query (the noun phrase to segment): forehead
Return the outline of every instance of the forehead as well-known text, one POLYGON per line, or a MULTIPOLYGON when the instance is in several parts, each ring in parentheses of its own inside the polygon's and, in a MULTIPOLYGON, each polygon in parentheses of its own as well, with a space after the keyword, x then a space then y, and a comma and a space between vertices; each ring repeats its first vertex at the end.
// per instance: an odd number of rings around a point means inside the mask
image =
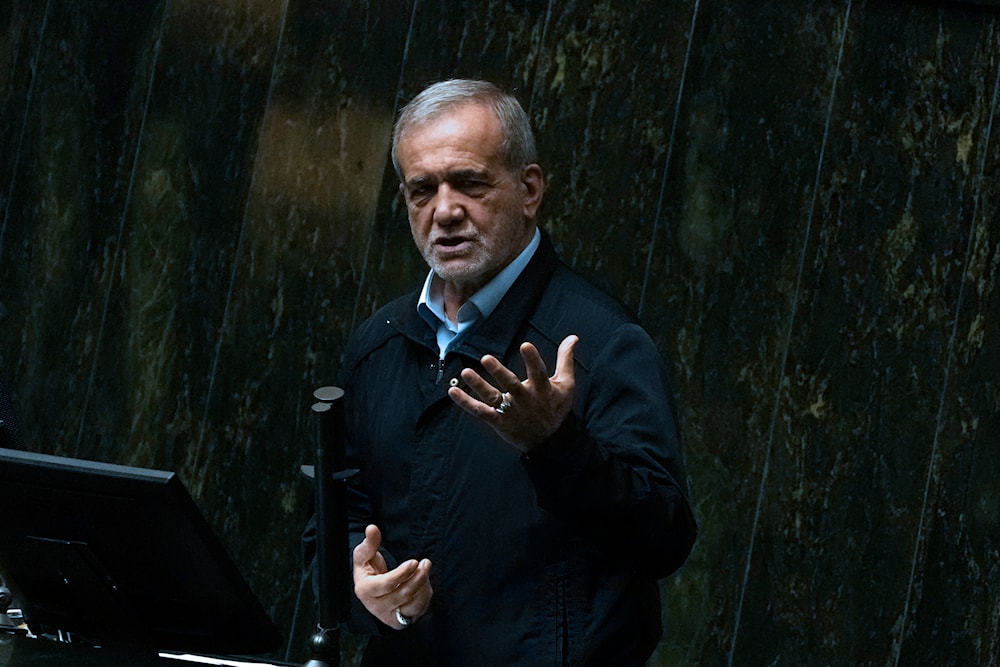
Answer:
POLYGON ((503 138, 499 121, 488 107, 475 104, 466 104, 446 112, 407 130, 399 140, 397 148, 398 160, 405 178, 416 172, 425 173, 461 168, 494 168, 500 165, 500 150, 503 138))

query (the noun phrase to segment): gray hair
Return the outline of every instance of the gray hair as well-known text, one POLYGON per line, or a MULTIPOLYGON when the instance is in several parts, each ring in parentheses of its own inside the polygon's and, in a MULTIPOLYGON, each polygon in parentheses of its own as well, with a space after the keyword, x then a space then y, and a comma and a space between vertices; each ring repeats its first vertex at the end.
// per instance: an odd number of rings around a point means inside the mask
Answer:
POLYGON ((500 156, 510 173, 517 173, 530 164, 537 162, 537 151, 534 137, 527 114, 516 98, 489 82, 476 80, 452 79, 433 84, 414 97, 401 111, 394 128, 391 153, 394 168, 399 178, 403 178, 398 160, 398 144, 407 133, 465 104, 481 104, 491 109, 500 123, 504 139, 500 147, 500 156))

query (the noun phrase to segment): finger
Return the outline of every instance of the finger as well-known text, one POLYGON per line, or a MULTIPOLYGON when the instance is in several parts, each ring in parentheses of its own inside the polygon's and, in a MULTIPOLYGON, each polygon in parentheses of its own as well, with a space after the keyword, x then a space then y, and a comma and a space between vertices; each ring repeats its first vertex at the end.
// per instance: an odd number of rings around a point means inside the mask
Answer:
POLYGON ((415 618, 425 613, 433 596, 433 589, 430 583, 430 573, 432 565, 431 560, 424 559, 419 562, 417 571, 410 581, 414 583, 412 590, 408 589, 404 592, 413 594, 407 596, 404 601, 398 604, 397 608, 406 616, 415 618))
POLYGON ((460 387, 451 387, 448 391, 449 397, 461 408, 472 415, 493 424, 498 415, 494 407, 482 401, 477 400, 471 396, 460 387))
POLYGON ((509 392, 514 391, 520 386, 520 380, 517 375, 504 366, 494 355, 486 355, 481 359, 481 363, 486 371, 495 379, 496 385, 500 390, 509 392))
POLYGON ((397 593, 412 579, 418 568, 418 561, 411 559, 401 564, 392 570, 383 574, 367 576, 362 585, 366 595, 374 599, 390 599, 398 605, 397 600, 405 599, 406 595, 402 596, 397 593))
MULTIPOLYGON (((419 600, 425 596, 426 591, 429 587, 429 581, 431 566, 431 561, 425 558, 417 563, 411 576, 398 587, 396 591, 396 606, 401 607, 419 600)), ((412 609, 409 611, 416 611, 412 609)))
POLYGON ((390 618, 387 622, 395 627, 402 627, 393 622, 395 610, 399 610, 403 615, 414 618, 422 614, 429 604, 432 593, 429 582, 430 560, 424 559, 418 563, 412 560, 414 568, 410 575, 398 586, 382 595, 376 595, 374 605, 390 618))
POLYGON ((557 360, 556 369, 553 378, 562 381, 571 381, 575 378, 574 371, 574 361, 575 347, 579 341, 579 337, 575 335, 569 335, 561 343, 557 355, 557 360))
POLYGON ((418 576, 420 569, 419 562, 414 559, 409 559, 384 575, 383 583, 386 588, 385 594, 389 594, 402 588, 406 587, 413 588, 412 582, 418 576))
POLYGON ((466 385, 479 397, 482 402, 492 406, 499 404, 501 397, 501 392, 496 387, 486 380, 474 370, 470 368, 467 368, 462 371, 461 376, 466 385))
POLYGON ((537 389, 543 388, 547 386, 549 379, 546 367, 536 347, 532 343, 524 342, 520 348, 520 352, 525 364, 528 381, 537 389))

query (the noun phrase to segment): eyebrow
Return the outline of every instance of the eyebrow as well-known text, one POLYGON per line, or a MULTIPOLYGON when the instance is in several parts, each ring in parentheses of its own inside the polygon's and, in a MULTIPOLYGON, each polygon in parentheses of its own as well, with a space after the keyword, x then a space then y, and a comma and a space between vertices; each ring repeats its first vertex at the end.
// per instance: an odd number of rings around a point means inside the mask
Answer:
POLYGON ((405 187, 415 187, 428 184, 433 184, 441 182, 441 180, 448 182, 458 182, 472 179, 481 180, 490 180, 488 171, 484 170, 470 169, 461 169, 458 170, 446 172, 443 179, 439 179, 432 175, 418 176, 404 181, 405 187))
POLYGON ((448 180, 460 181, 473 179, 482 180, 487 180, 489 173, 487 170, 464 169, 462 170, 457 170, 453 172, 449 172, 446 176, 448 180))
POLYGON ((436 182, 437 179, 429 176, 421 176, 410 179, 406 179, 403 183, 405 187, 410 188, 436 182))

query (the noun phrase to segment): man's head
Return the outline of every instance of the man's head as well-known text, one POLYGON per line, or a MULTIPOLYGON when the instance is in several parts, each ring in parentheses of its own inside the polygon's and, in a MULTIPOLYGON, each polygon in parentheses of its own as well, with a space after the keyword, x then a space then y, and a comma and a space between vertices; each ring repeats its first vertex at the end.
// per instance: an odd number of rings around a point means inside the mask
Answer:
POLYGON ((404 179, 398 159, 398 146, 401 138, 411 131, 462 105, 473 104, 487 106, 499 122, 504 139, 501 148, 501 155, 510 172, 518 172, 529 164, 537 162, 537 153, 534 135, 527 115, 517 99, 489 82, 476 80, 454 79, 433 84, 414 97, 401 111, 396 123, 392 139, 392 158, 394 167, 400 180, 404 179))
POLYGON ((499 272, 527 246, 535 231, 535 218, 544 190, 544 176, 536 163, 534 142, 526 114, 516 100, 489 83, 473 81, 447 81, 428 88, 403 109, 394 134, 393 159, 398 173, 415 243, 429 265, 445 284, 446 304, 460 304, 499 272))

